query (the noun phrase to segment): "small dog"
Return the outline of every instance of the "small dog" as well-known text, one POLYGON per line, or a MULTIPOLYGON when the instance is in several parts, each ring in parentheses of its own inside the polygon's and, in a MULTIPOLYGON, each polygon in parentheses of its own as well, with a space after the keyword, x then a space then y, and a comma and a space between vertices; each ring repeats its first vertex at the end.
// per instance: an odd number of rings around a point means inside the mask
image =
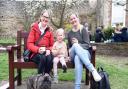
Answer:
POLYGON ((33 76, 29 78, 28 77, 27 84, 27 89, 51 89, 51 82, 52 78, 48 75, 47 76, 40 74, 33 76))

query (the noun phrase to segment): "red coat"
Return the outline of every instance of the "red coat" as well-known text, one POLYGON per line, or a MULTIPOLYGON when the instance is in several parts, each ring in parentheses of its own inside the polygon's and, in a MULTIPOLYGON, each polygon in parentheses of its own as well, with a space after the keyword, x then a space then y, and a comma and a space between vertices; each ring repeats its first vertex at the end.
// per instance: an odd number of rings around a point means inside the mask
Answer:
POLYGON ((38 40, 41 35, 41 31, 39 30, 38 23, 35 23, 31 28, 31 30, 28 37, 27 42, 27 48, 33 52, 36 53, 38 52, 39 47, 45 46, 47 48, 45 49, 51 50, 54 43, 54 39, 53 34, 51 31, 51 28, 49 27, 46 28, 47 31, 46 32, 42 39, 39 41, 38 46, 35 46, 34 43, 38 40))

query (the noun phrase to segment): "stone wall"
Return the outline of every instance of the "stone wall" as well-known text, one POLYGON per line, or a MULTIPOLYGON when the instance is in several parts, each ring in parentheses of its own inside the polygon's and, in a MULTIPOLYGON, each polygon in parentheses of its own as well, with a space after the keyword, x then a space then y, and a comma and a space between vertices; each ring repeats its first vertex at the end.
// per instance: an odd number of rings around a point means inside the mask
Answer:
POLYGON ((119 56, 128 56, 128 42, 123 42, 125 43, 94 43, 91 45, 95 45, 97 47, 96 54, 104 55, 108 55, 119 56))
POLYGON ((17 31, 19 26, 23 21, 24 16, 23 9, 23 5, 24 7, 23 3, 18 1, 19 2, 8 0, 1 0, 0 3, 0 35, 15 36, 16 35, 16 31, 17 31))

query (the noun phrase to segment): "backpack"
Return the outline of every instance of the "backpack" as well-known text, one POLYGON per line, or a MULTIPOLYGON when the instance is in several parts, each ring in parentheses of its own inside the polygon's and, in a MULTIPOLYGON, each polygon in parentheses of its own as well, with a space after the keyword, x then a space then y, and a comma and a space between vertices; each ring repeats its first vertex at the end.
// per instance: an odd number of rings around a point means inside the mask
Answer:
POLYGON ((41 74, 37 74, 37 75, 32 76, 28 78, 27 83, 27 89, 51 89, 51 77, 50 76, 46 76, 41 74))
POLYGON ((100 67, 99 67, 97 71, 98 71, 98 72, 102 78, 101 81, 97 82, 93 79, 92 78, 90 89, 111 89, 110 86, 109 80, 109 76, 107 72, 102 69, 104 68, 100 67))

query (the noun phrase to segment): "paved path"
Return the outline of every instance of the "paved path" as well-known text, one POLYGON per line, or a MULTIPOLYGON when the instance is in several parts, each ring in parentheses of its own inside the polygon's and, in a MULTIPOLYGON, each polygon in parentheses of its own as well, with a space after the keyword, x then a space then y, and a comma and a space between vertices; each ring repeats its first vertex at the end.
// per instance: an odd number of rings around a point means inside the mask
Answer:
MULTIPOLYGON (((61 82, 63 81, 59 82, 58 84, 52 84, 52 88, 50 89, 74 89, 74 85, 73 82, 66 81, 64 82, 65 81, 61 82)), ((22 82, 24 83, 20 86, 17 86, 16 89, 27 89, 26 86, 25 82, 22 82)), ((82 82, 81 87, 81 89, 89 89, 89 86, 85 86, 82 82)))

